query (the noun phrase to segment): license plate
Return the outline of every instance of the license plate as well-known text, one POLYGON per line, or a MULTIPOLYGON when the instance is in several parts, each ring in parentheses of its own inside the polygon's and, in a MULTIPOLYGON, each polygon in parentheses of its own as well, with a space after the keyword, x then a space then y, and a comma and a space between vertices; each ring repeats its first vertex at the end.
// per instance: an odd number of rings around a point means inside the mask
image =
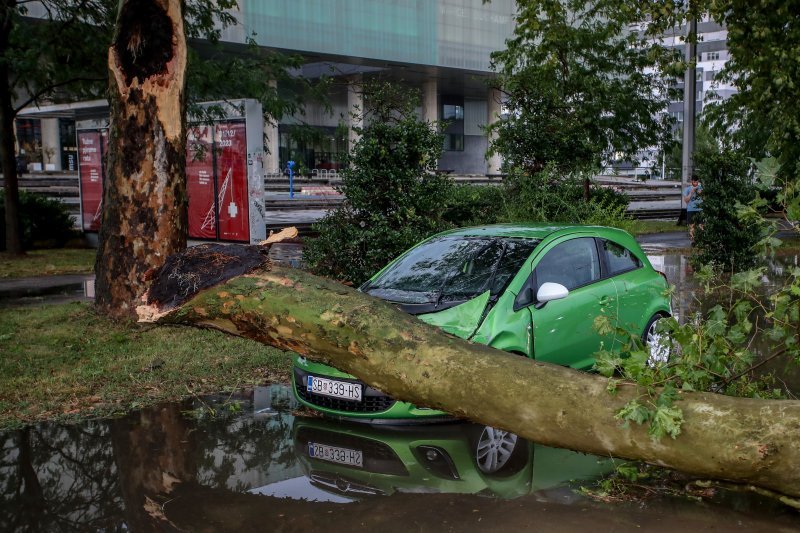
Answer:
POLYGON ((355 401, 362 401, 362 389, 361 385, 357 383, 343 382, 312 376, 308 376, 307 386, 307 390, 312 393, 338 398, 355 401))
POLYGON ((323 444, 308 442, 308 451, 309 457, 330 462, 351 466, 363 467, 363 454, 361 450, 357 450, 331 446, 323 444))

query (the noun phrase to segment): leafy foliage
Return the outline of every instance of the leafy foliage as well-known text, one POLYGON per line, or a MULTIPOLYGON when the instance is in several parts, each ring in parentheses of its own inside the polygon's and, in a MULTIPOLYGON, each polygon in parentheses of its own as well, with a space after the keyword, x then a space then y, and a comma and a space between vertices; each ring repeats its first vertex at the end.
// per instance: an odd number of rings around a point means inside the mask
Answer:
MULTIPOLYGON (((71 238, 75 236, 72 219, 67 207, 59 201, 23 191, 20 194, 20 217, 23 249, 28 250, 38 246, 46 245, 46 247, 62 247, 71 238)), ((5 196, 4 191, 0 191, 0 250, 5 250, 5 196)))
POLYGON ((584 182, 587 176, 579 175, 563 175, 550 165, 540 172, 531 175, 517 170, 512 170, 504 182, 506 217, 509 222, 558 222, 584 224, 599 224, 627 228, 632 224, 625 212, 628 202, 624 194, 592 184, 590 190, 590 201, 584 201, 584 182))
POLYGON ((624 159, 634 159, 638 151, 646 147, 664 144, 669 134, 668 123, 656 117, 667 105, 667 89, 662 78, 655 73, 655 67, 670 64, 671 52, 628 27, 638 21, 636 9, 618 0, 536 0, 519 2, 514 36, 506 42, 507 49, 492 54, 492 66, 498 74, 496 84, 504 93, 508 115, 488 128, 496 137, 489 151, 502 154, 508 169, 521 169, 533 175, 552 163, 567 172, 601 166, 602 161, 617 153, 624 159))
POLYGON ((506 204, 508 200, 505 186, 457 184, 450 189, 442 215, 443 220, 456 227, 493 224, 508 221, 505 216, 506 204))
MULTIPOLYGON (((779 357, 788 362, 800 362, 800 344, 796 333, 800 330, 800 268, 793 268, 782 285, 765 286, 765 271, 763 267, 723 277, 718 269, 706 265, 694 275, 700 285, 694 305, 710 307, 705 311, 696 313, 681 325, 675 318, 664 318, 658 322, 660 345, 670 356, 669 361, 654 362, 639 336, 622 328, 616 330, 617 338, 623 340, 621 351, 603 350, 597 354, 596 370, 609 378, 609 392, 616 391, 620 378, 637 382, 644 390, 643 396, 630 402, 616 415, 625 423, 645 424, 654 441, 668 435, 674 438, 679 435, 683 417, 680 405, 680 391, 708 391, 734 396, 773 399, 784 398, 791 394, 773 372, 759 370, 768 362, 779 357)), ((611 327, 608 317, 600 316, 594 326, 600 331, 611 327)))
POLYGON ((800 160, 800 86, 797 82, 800 73, 796 58, 800 49, 800 19, 795 15, 799 6, 797 0, 765 0, 755 5, 749 0, 641 0, 637 5, 639 20, 649 20, 647 33, 657 35, 705 14, 727 27, 727 48, 731 56, 718 78, 732 84, 738 92, 714 108, 711 114, 718 132, 725 132, 738 149, 747 155, 759 159, 769 154, 778 158, 785 178, 797 179, 800 160))
POLYGON ((348 199, 344 204, 321 220, 315 227, 319 232, 319 237, 308 243, 304 252, 305 259, 315 273, 360 284, 385 265, 387 261, 424 238, 446 227, 440 215, 448 195, 451 180, 434 172, 443 146, 443 139, 434 126, 417 118, 418 95, 396 86, 379 82, 364 86, 366 107, 360 118, 366 126, 355 128, 360 137, 349 155, 347 168, 342 172, 342 190, 348 199))
POLYGON ((711 151, 697 152, 695 158, 697 166, 695 173, 700 178, 702 185, 702 205, 701 224, 695 228, 694 252, 693 260, 697 265, 714 263, 726 270, 743 270, 753 266, 759 259, 758 254, 754 253, 755 248, 764 236, 764 229, 758 218, 753 217, 741 218, 737 206, 748 204, 756 198, 757 189, 750 171, 750 161, 739 154, 728 151, 711 151))

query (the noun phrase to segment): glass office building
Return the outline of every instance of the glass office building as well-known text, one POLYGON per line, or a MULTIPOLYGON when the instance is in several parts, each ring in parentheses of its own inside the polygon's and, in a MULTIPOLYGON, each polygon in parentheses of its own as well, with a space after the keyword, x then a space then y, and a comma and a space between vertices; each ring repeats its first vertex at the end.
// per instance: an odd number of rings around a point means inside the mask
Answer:
POLYGON ((502 49, 514 30, 515 1, 495 0, 484 5, 483 0, 244 0, 236 14, 242 25, 224 31, 223 41, 240 43, 252 35, 260 46, 302 55, 307 61, 300 74, 306 76, 331 75, 348 83, 334 83, 329 98, 334 111, 330 114, 310 102, 303 117, 284 117, 279 120, 276 133, 267 131, 267 137, 276 139, 270 152, 281 155, 267 167, 283 168, 289 158, 302 161, 305 168, 337 168, 343 151, 348 147, 347 128, 351 106, 359 103, 346 84, 356 85, 371 77, 390 79, 420 89, 424 101, 419 115, 426 120, 446 120, 444 151, 439 167, 460 174, 483 174, 496 172, 485 159, 488 141, 482 129, 490 115, 491 97, 486 83, 491 74, 489 66, 491 52, 502 49))
MULTIPOLYGON (((501 49, 514 30, 515 0, 493 0, 485 5, 483 0, 241 0, 233 14, 240 24, 223 30, 221 40, 235 54, 251 36, 261 47, 302 56, 305 65, 295 74, 313 79, 322 75, 335 77, 328 95, 330 109, 309 101, 302 116, 277 117, 277 123, 265 126, 266 173, 281 172, 289 159, 296 160, 306 172, 340 170, 342 158, 354 141, 351 113, 355 106, 363 107, 359 89, 366 80, 375 77, 391 80, 419 90, 422 97, 420 117, 429 121, 446 120, 444 150, 438 168, 460 174, 491 174, 499 172, 499 163, 485 160, 488 142, 482 127, 500 111, 499 97, 488 89, 490 53, 501 49)), ((27 108, 19 117, 36 123, 17 122, 22 134, 39 126, 41 151, 52 148, 57 155, 63 144, 74 151, 75 140, 63 142, 59 118, 103 120, 109 115, 106 101, 27 108)), ((72 159, 66 154, 51 161, 54 170, 70 169, 72 159)), ((42 7, 33 3, 29 13, 31 17, 43 16, 42 7)))

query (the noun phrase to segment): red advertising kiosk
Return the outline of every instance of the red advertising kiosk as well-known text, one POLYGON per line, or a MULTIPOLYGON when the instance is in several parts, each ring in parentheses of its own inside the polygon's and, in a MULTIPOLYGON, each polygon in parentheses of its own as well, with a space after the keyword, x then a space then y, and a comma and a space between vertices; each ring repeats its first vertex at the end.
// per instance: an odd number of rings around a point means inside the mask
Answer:
POLYGON ((85 129, 77 131, 78 143, 79 173, 80 207, 80 218, 83 231, 88 232, 97 232, 100 228, 102 208, 103 187, 105 178, 105 155, 108 150, 108 128, 98 128, 85 129))
MULTIPOLYGON (((217 102, 202 105, 222 108, 224 117, 211 123, 196 123, 187 128, 187 152, 186 169, 188 204, 189 239, 250 243, 255 244, 266 238, 266 227, 264 217, 263 154, 263 117, 260 103, 254 100, 238 100, 224 103, 217 102)), ((105 173, 105 155, 108 151, 108 128, 87 123, 78 129, 78 136, 81 218, 83 231, 90 233, 99 231, 105 173)))
POLYGON ((189 237, 194 239, 257 243, 267 237, 264 216, 263 159, 263 117, 260 103, 254 100, 241 100, 223 104, 205 104, 223 106, 225 117, 210 124, 202 123, 189 126, 187 137, 187 191, 189 198, 189 237))

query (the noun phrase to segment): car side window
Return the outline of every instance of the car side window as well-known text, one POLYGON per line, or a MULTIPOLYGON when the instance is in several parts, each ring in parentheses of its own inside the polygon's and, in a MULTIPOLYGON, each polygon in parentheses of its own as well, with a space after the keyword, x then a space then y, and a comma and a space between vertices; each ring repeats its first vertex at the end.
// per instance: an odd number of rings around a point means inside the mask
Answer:
POLYGON ((535 268, 537 284, 540 288, 543 283, 548 282, 558 283, 564 286, 569 290, 579 287, 600 279, 600 267, 596 244, 594 238, 576 238, 557 245, 546 254, 535 268))
POLYGON ((602 245, 603 251, 608 269, 608 275, 613 276, 625 272, 637 269, 642 266, 641 261, 628 249, 614 242, 603 240, 602 245))

